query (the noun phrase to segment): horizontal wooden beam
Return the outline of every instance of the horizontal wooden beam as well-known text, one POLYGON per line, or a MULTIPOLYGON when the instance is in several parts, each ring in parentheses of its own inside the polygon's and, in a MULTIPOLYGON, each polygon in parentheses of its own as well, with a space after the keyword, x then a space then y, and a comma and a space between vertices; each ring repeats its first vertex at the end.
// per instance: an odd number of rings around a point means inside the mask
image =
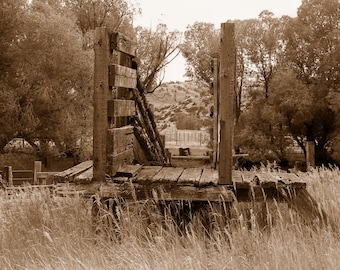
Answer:
POLYGON ((146 185, 133 184, 127 181, 123 183, 108 183, 104 185, 99 185, 95 183, 88 185, 84 185, 82 190, 80 185, 76 188, 86 197, 90 197, 96 194, 103 198, 118 197, 130 200, 139 200, 150 199, 158 201, 169 201, 173 200, 198 201, 223 202, 232 202, 235 198, 233 191, 224 186, 210 187, 212 186, 206 187, 184 186, 170 184, 146 185))
POLYGON ((133 100, 127 100, 116 99, 112 100, 109 100, 108 103, 108 117, 124 117, 131 116, 135 115, 136 111, 135 105, 135 101, 133 100))
POLYGON ((112 50, 116 50, 127 54, 133 56, 137 55, 136 54, 136 44, 132 40, 120 33, 115 33, 111 35, 111 48, 112 50))
POLYGON ((135 89, 137 85, 137 73, 135 69, 134 69, 119 65, 109 65, 109 86, 112 87, 121 87, 135 89))

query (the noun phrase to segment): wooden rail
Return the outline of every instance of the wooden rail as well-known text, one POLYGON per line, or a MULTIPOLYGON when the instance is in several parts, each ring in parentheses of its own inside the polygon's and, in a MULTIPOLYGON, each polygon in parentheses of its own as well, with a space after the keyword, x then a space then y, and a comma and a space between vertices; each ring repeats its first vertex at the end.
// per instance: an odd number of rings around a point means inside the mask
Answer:
POLYGON ((34 185, 47 184, 51 184, 53 181, 53 176, 58 172, 42 172, 41 169, 41 161, 35 161, 34 164, 34 169, 32 170, 13 170, 12 166, 5 166, 0 173, 2 180, 3 184, 7 186, 18 186, 27 184, 34 185))

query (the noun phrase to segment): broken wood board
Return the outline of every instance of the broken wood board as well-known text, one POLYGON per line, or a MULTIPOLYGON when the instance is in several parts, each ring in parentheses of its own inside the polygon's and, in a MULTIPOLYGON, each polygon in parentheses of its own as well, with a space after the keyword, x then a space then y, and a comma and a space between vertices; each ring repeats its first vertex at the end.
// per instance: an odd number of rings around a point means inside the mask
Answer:
POLYGON ((93 166, 93 162, 92 160, 88 160, 81 163, 68 169, 61 172, 56 173, 54 176, 54 178, 58 181, 73 181, 76 176, 93 166))

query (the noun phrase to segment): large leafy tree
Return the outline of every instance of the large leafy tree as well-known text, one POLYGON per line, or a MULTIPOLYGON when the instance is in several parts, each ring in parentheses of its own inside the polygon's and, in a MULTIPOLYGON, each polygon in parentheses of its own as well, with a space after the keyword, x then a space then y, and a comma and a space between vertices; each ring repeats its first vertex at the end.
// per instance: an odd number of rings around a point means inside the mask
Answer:
MULTIPOLYGON (((340 79, 340 27, 339 23, 340 17, 340 3, 336 0, 305 0, 299 8, 297 18, 290 20, 285 31, 286 51, 286 59, 288 67, 293 70, 296 76, 308 88, 308 97, 311 103, 310 110, 303 116, 303 131, 299 137, 316 142, 316 160, 317 164, 323 163, 329 161, 329 145, 332 140, 333 132, 337 129, 335 117, 339 107, 331 102, 338 94, 340 79)), ((303 102, 303 98, 299 101, 303 102)))
POLYGON ((184 34, 185 38, 183 43, 181 46, 181 51, 183 55, 187 62, 186 73, 188 77, 202 81, 210 85, 213 78, 211 70, 211 63, 212 59, 218 57, 219 51, 219 43, 220 38, 219 36, 220 30, 215 29, 214 25, 210 23, 197 22, 192 25, 187 27, 187 29, 184 34))
POLYGON ((99 1, 89 0, 58 0, 55 2, 59 2, 58 7, 63 12, 73 17, 83 36, 83 49, 93 49, 94 30, 98 27, 105 27, 112 31, 119 31, 133 38, 134 33, 132 25, 133 16, 140 12, 134 5, 130 4, 125 0, 103 0, 99 1))
POLYGON ((92 55, 82 50, 81 34, 74 26, 73 22, 55 11, 50 5, 39 1, 34 1, 28 6, 20 7, 20 15, 14 37, 6 42, 10 43, 9 51, 11 66, 7 71, 7 76, 2 80, 0 98, 0 121, 5 124, 1 130, 0 141, 1 150, 11 138, 20 137, 26 140, 44 156, 52 142, 56 144, 60 150, 74 147, 77 139, 86 132, 91 109, 89 99, 91 95, 90 86, 92 75, 92 55))
POLYGON ((164 77, 164 68, 178 56, 179 52, 178 48, 180 43, 181 34, 177 31, 169 31, 165 24, 158 24, 155 30, 141 27, 136 27, 137 44, 138 70, 140 77, 141 83, 143 86, 145 92, 154 92, 160 85, 164 77))

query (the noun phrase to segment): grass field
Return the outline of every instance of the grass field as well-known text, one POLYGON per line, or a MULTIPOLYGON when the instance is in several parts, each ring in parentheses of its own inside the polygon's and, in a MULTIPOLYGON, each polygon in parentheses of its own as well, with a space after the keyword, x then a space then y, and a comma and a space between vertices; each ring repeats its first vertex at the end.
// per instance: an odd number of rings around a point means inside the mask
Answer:
MULTIPOLYGON (((200 211, 201 215, 194 216, 192 222, 180 230, 167 209, 160 213, 152 202, 134 203, 118 208, 116 213, 119 223, 106 223, 113 217, 111 213, 103 210, 95 221, 91 219, 91 203, 79 197, 55 197, 45 190, 21 193, 11 198, 2 193, 0 197, 0 269, 170 269, 309 269, 338 269, 340 262, 340 235, 338 230, 303 224, 297 215, 284 205, 272 203, 268 206, 270 226, 263 229, 256 223, 257 207, 251 204, 234 204, 231 210, 231 217, 225 223, 225 216, 221 210, 212 206, 206 211, 200 211)), ((340 173, 338 168, 328 169, 322 168, 305 174, 309 191, 328 215, 337 225, 340 221, 340 173)))

